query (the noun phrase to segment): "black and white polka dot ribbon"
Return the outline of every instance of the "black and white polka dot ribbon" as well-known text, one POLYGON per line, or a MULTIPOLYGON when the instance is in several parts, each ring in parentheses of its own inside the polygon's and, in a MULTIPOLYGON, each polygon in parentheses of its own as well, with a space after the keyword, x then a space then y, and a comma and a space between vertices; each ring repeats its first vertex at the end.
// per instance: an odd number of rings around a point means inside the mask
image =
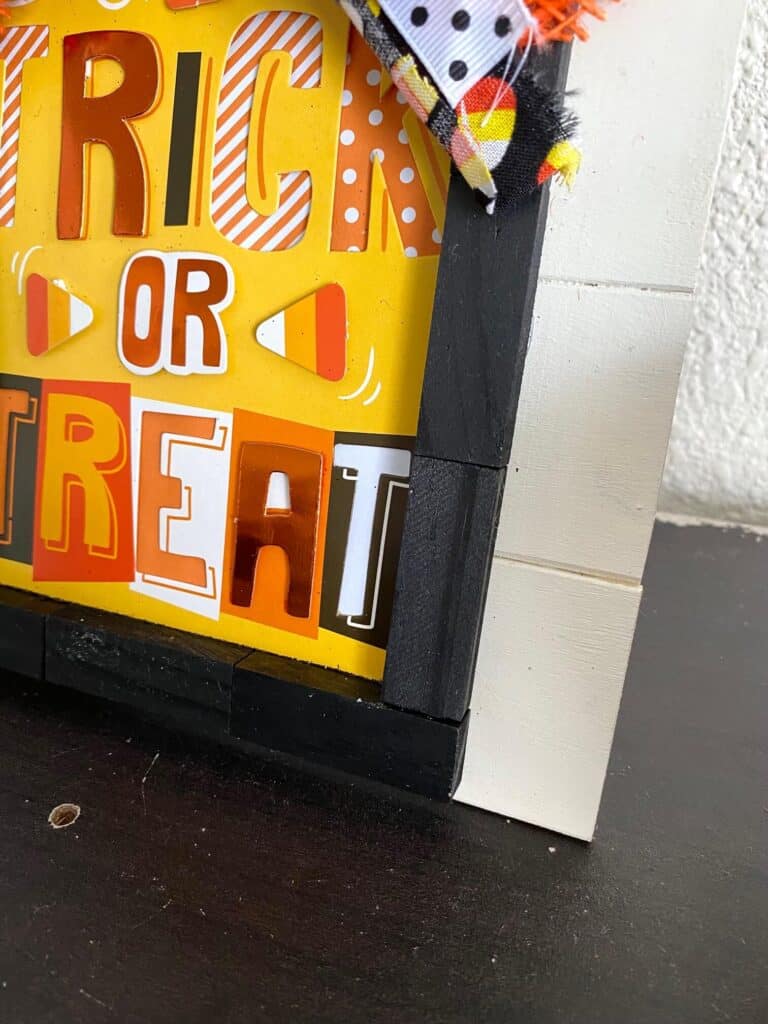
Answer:
POLYGON ((412 0, 380 0, 381 8, 409 46, 417 54, 437 86, 453 107, 457 107, 463 97, 495 66, 506 59, 511 65, 513 53, 524 33, 534 34, 538 24, 522 0, 423 0, 417 4, 412 0))

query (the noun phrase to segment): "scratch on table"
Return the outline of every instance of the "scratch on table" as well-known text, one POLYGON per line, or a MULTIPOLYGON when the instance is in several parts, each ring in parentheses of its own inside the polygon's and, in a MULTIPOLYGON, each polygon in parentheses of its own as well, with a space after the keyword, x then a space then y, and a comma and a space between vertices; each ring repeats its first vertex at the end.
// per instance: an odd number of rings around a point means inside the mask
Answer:
POLYGON ((79 990, 80 994, 89 1000, 95 1003, 113 1013, 113 1008, 107 1004, 91 994, 81 987, 79 990))
POLYGON ((146 782, 153 768, 160 756, 160 752, 157 752, 151 762, 146 772, 141 781, 141 788, 142 802, 144 810, 144 814, 146 814, 145 787, 146 782))
POLYGON ((146 917, 131 927, 130 931, 135 931, 136 929, 144 927, 157 917, 170 906, 173 901, 173 898, 169 898, 163 906, 146 917))

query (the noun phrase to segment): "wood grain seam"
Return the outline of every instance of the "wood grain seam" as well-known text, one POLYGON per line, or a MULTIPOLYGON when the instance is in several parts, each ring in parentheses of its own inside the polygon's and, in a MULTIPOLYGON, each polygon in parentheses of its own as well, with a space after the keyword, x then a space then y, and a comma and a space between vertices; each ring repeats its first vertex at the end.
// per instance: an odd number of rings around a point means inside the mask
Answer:
POLYGON ((580 577, 590 580, 603 581, 612 585, 624 586, 633 588, 641 585, 642 578, 616 573, 612 573, 571 564, 557 562, 545 559, 532 557, 524 557, 497 550, 494 554, 495 559, 513 564, 555 572, 563 575, 580 577))

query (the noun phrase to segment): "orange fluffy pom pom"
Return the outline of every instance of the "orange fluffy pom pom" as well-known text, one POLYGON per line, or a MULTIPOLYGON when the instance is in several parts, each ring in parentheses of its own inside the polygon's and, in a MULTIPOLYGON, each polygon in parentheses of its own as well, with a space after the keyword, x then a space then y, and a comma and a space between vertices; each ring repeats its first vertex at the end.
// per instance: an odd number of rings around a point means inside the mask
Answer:
MULTIPOLYGON (((576 38, 583 40, 588 39, 588 33, 581 20, 588 15, 601 20, 605 19, 604 0, 526 0, 527 5, 538 22, 540 27, 539 42, 568 42, 576 38)), ((612 0, 613 3, 621 0, 612 0)))

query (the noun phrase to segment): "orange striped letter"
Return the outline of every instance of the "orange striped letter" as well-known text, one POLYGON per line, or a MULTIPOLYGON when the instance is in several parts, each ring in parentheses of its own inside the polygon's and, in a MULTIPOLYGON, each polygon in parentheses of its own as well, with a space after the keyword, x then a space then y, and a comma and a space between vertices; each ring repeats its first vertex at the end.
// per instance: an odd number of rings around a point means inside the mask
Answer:
POLYGON ((14 226, 20 127, 20 116, 23 66, 27 60, 37 57, 47 57, 49 49, 49 27, 40 25, 30 26, 7 26, 0 33, 0 60, 5 64, 4 87, 2 95, 2 128, 0 132, 0 227, 14 226))
MULTIPOLYGON (((263 12, 250 17, 236 32, 227 53, 218 104, 214 146, 211 212, 213 223, 225 238, 246 249, 256 251, 273 251, 290 249, 301 241, 307 229, 312 195, 311 175, 306 170, 280 174, 277 209, 269 215, 260 214, 249 203, 246 188, 249 128, 260 61, 270 52, 285 51, 292 59, 291 86, 302 89, 316 88, 320 84, 323 43, 322 28, 317 17, 295 12, 263 12)), ((255 151, 259 194, 267 198, 263 138, 266 120, 266 107, 275 70, 272 66, 262 94, 262 106, 259 112, 257 145, 255 151)))
POLYGON ((113 218, 114 235, 146 236, 148 205, 147 172, 144 156, 130 123, 149 114, 154 108, 160 92, 161 69, 159 51, 150 37, 140 33, 121 31, 97 31, 64 37, 62 139, 59 186, 58 237, 62 239, 83 239, 87 231, 86 202, 86 147, 94 142, 106 145, 112 153, 115 177, 115 202, 113 218), (120 64, 125 78, 116 90, 105 96, 88 96, 91 62, 110 58, 120 64))

